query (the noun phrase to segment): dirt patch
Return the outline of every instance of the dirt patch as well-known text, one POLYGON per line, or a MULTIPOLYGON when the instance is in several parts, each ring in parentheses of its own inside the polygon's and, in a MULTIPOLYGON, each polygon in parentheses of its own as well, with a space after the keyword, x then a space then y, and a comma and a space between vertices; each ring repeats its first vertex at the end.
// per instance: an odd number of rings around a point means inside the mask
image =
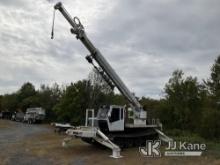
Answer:
POLYGON ((0 127, 1 131, 3 129, 9 129, 13 127, 10 121, 9 123, 8 120, 6 120, 0 119, 0 127))

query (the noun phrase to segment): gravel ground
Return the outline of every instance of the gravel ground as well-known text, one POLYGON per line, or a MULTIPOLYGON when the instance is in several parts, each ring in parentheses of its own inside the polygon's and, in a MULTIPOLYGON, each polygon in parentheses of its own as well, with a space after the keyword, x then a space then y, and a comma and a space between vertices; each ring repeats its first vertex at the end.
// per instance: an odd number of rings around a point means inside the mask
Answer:
POLYGON ((52 130, 47 127, 43 127, 39 125, 30 125, 22 123, 9 121, 7 120, 0 120, 0 160, 2 160, 0 164, 8 164, 12 165, 17 164, 15 165, 26 164, 48 164, 49 162, 47 159, 43 158, 35 157, 34 155, 30 154, 28 149, 25 147, 26 141, 27 140, 32 138, 36 135, 44 133, 50 133, 51 131, 52 130))
POLYGON ((220 158, 212 155, 207 155, 200 157, 170 157, 152 158, 148 158, 144 157, 139 154, 138 148, 133 148, 122 151, 123 158, 117 159, 110 158, 111 150, 100 148, 87 144, 83 142, 79 139, 75 139, 68 147, 64 148, 60 145, 62 141, 65 136, 54 133, 53 129, 48 125, 30 125, 22 123, 5 120, 0 120, 0 165, 71 165, 102 164, 118 164, 122 165, 133 164, 131 165, 138 164, 157 165, 161 164, 166 165, 191 164, 193 165, 198 164, 207 165, 205 164, 220 165, 220 158))

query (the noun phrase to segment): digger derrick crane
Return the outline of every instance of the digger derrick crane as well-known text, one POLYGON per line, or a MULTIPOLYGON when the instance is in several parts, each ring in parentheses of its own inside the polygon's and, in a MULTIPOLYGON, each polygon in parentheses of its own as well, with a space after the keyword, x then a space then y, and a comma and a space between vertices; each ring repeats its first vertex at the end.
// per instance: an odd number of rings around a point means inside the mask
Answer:
MULTIPOLYGON (((86 56, 87 61, 94 66, 111 88, 117 87, 117 88, 130 104, 130 108, 127 109, 123 106, 112 105, 108 106, 104 106, 100 108, 96 117, 94 117, 94 110, 88 110, 86 114, 86 124, 77 129, 71 129, 67 130, 67 134, 73 137, 80 137, 84 141, 91 143, 95 142, 103 145, 107 147, 112 149, 113 152, 112 157, 116 158, 120 157, 120 148, 124 147, 145 145, 144 144, 147 139, 152 139, 159 138, 167 141, 171 140, 158 129, 162 129, 162 124, 157 120, 153 120, 153 123, 148 121, 146 111, 144 111, 141 105, 136 98, 130 91, 101 53, 93 44, 89 39, 86 34, 85 30, 78 17, 72 18, 60 1, 54 7, 55 10, 59 10, 71 26, 71 33, 75 35, 77 39, 79 39, 88 50, 91 54, 86 56), (88 118, 88 111, 92 111, 92 117, 88 118), (99 68, 94 65, 93 60, 99 65, 99 68), (128 116, 128 111, 132 112, 132 116, 128 116)), ((52 39, 53 37, 53 30, 52 32, 52 39)))

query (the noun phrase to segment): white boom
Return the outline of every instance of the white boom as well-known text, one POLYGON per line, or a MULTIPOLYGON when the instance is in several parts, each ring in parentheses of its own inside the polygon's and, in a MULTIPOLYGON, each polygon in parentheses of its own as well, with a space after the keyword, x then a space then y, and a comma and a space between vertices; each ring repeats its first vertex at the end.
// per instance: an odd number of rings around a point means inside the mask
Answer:
MULTIPOLYGON (((91 64, 93 59, 98 63, 100 67, 107 75, 114 84, 122 94, 131 104, 136 113, 136 117, 138 117, 141 115, 139 114, 142 110, 143 111, 142 107, 138 101, 135 97, 126 86, 110 65, 106 60, 99 50, 96 48, 88 38, 84 30, 84 28, 80 21, 77 17, 72 18, 63 6, 61 2, 59 2, 53 7, 56 9, 60 11, 72 27, 71 32, 76 35, 76 38, 80 40, 89 51, 92 54, 86 57, 86 58, 91 64)), ((104 78, 106 77, 104 74, 104 78)))

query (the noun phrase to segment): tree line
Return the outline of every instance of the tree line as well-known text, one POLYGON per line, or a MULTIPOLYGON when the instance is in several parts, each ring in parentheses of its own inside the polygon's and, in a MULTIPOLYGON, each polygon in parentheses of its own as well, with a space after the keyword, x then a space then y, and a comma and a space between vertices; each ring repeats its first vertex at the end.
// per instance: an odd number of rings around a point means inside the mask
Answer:
MULTIPOLYGON (((160 119, 165 129, 169 130, 184 131, 195 133, 207 139, 220 139, 220 72, 220 56, 218 56, 211 68, 211 72, 210 77, 202 82, 198 81, 197 77, 185 76, 183 70, 175 70, 169 80, 165 85, 164 90, 164 97, 159 100, 144 97, 138 98, 144 109, 147 110, 149 115, 160 119)), ((94 69, 89 75, 88 80, 81 80, 66 86, 60 86, 56 83, 51 86, 41 84, 40 89, 36 89, 32 83, 28 82, 23 84, 19 90, 13 93, 0 96, 0 111, 24 111, 30 107, 43 107, 46 111, 48 121, 69 122, 75 125, 82 124, 84 123, 86 108, 94 108, 96 111, 102 105, 113 104, 124 105, 129 103, 123 98, 122 95, 114 93, 108 85, 94 69)))

